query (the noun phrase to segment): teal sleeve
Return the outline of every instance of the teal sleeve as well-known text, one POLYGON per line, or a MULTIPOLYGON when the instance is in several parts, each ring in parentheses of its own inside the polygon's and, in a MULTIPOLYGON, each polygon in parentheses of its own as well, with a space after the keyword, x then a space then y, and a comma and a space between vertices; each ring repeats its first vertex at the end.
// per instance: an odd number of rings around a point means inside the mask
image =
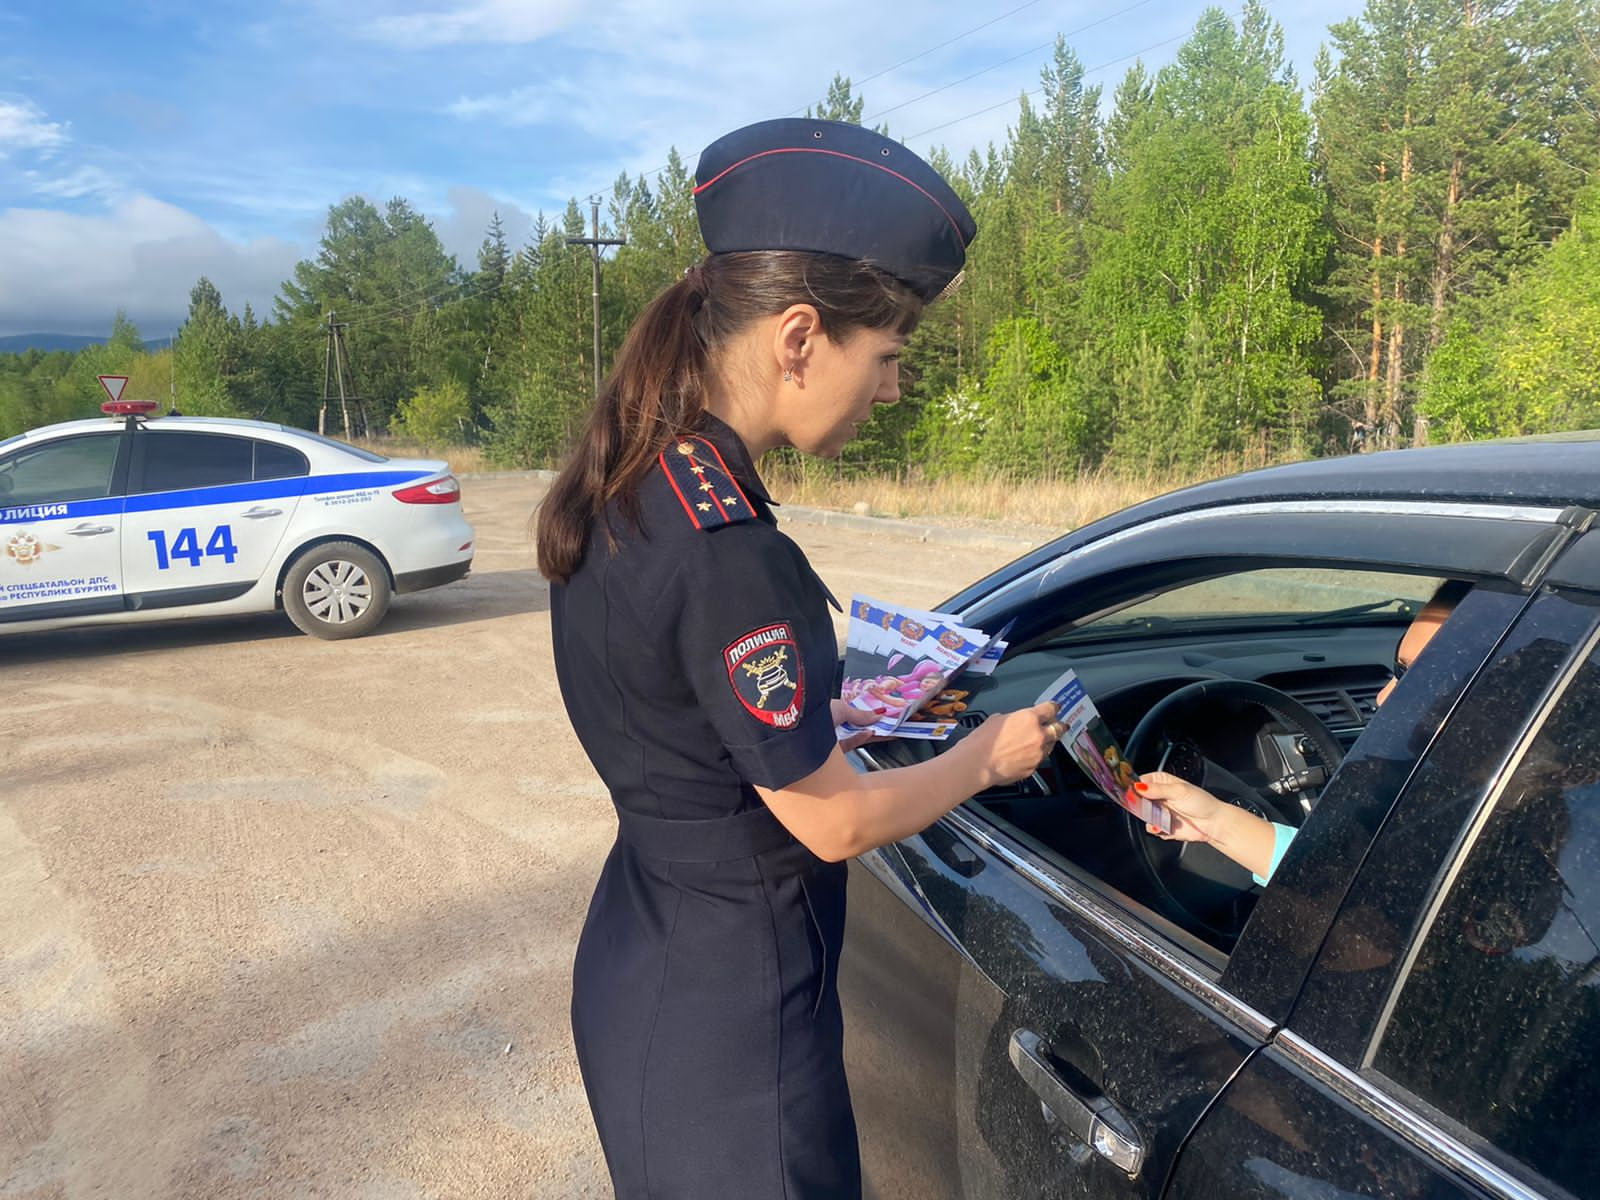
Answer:
POLYGON ((1252 873, 1252 878, 1257 884, 1265 886, 1277 869, 1298 831, 1294 828, 1274 822, 1273 827, 1275 838, 1273 853, 1265 877, 1252 873))

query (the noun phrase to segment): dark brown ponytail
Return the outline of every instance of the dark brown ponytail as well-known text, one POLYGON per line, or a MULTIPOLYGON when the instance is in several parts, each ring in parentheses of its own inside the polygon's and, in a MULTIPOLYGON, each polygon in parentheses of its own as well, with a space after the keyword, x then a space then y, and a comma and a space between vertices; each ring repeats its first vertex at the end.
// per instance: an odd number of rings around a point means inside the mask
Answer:
POLYGON ((754 321, 802 302, 814 305, 829 336, 841 339, 862 328, 890 328, 909 335, 920 318, 923 305, 909 289, 872 264, 828 255, 786 251, 761 251, 712 255, 656 297, 633 323, 586 425, 537 512, 538 566, 546 579, 565 582, 583 561, 594 522, 614 500, 626 520, 637 523, 637 486, 670 441, 697 428, 704 410, 705 380, 728 341, 754 321))

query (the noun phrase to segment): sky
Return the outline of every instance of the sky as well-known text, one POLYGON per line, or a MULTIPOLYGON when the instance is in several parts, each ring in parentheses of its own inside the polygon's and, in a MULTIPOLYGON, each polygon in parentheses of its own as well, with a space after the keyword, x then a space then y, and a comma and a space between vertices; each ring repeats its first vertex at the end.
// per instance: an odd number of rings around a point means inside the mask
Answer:
MULTIPOLYGON (((957 157, 1005 138, 1021 92, 1033 90, 1060 33, 1108 97, 1134 60, 1153 70, 1169 62, 1207 5, 1200 0, 810 0, 804 5, 710 3, 706 0, 254 0, 7 1, 0 5, 0 335, 34 332, 104 335, 120 307, 149 339, 169 335, 183 320, 192 283, 207 275, 231 310, 270 315, 272 299, 299 259, 314 256, 328 208, 355 193, 380 203, 401 195, 429 217, 447 250, 470 266, 494 211, 517 247, 539 211, 554 214, 629 175, 656 172, 675 146, 691 168, 704 144, 746 122, 800 113, 821 99, 836 71, 855 80, 867 117, 922 155, 941 145, 957 157)), ((1330 22, 1359 12, 1359 0, 1267 0, 1303 82, 1330 22)))

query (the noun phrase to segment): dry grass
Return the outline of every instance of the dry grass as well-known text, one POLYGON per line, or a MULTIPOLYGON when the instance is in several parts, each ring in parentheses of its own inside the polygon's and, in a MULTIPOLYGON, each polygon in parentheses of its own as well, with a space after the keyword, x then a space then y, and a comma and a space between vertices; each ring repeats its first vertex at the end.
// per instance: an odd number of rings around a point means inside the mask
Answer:
MULTIPOLYGON (((775 497, 785 504, 899 518, 936 519, 949 524, 994 524, 1055 532, 1079 526, 1150 497, 1268 463, 1258 454, 1243 458, 1220 460, 1190 472, 1116 472, 1100 469, 1069 477, 1021 480, 1001 476, 928 478, 916 471, 875 474, 846 474, 829 464, 768 459, 762 464, 762 476, 775 497)), ((385 436, 355 440, 357 445, 392 458, 444 458, 458 474, 496 470, 480 447, 457 445, 437 447, 385 436)))
POLYGON ((762 473, 772 493, 784 503, 902 518, 938 518, 947 523, 991 523, 1032 526, 1056 531, 1079 526, 1153 496, 1264 464, 1229 461, 1191 472, 1114 473, 1103 468, 1074 476, 1022 481, 1002 476, 928 479, 916 473, 846 477, 831 469, 767 464, 762 473))
POLYGON ((480 447, 463 445, 425 446, 418 442, 385 436, 350 439, 352 444, 389 458, 445 459, 455 473, 469 473, 495 470, 480 447))

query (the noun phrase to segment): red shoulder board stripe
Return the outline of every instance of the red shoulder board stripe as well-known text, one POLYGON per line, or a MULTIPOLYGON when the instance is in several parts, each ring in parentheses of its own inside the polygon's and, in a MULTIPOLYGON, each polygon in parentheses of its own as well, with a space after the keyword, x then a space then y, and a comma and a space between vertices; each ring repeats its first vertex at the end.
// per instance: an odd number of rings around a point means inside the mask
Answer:
POLYGON ((678 439, 658 456, 661 467, 690 520, 697 529, 705 530, 757 518, 757 512, 714 445, 703 438, 691 436, 678 439))

